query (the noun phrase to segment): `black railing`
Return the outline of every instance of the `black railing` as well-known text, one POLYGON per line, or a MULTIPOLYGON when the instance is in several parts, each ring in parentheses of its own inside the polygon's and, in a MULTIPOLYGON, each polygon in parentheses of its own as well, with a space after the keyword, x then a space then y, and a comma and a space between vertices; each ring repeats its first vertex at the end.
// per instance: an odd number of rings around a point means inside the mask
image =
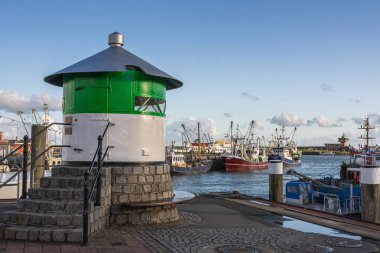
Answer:
POLYGON ((94 205, 99 207, 101 204, 101 189, 102 185, 101 176, 101 170, 103 162, 108 152, 109 148, 113 147, 108 145, 103 155, 103 139, 110 125, 111 126, 115 125, 109 121, 102 135, 99 135, 97 139, 98 141, 98 145, 95 153, 90 165, 89 169, 86 169, 84 173, 84 181, 83 185, 84 199, 83 222, 83 244, 87 246, 89 235, 89 214, 90 212, 89 207, 92 196, 96 185, 96 197, 94 205), (89 179, 89 175, 91 174, 95 164, 96 156, 97 158, 97 169, 95 177, 90 191, 88 185, 89 179))
POLYGON ((22 148, 23 148, 23 159, 22 168, 20 169, 12 176, 0 185, 0 189, 5 186, 17 176, 22 172, 22 194, 20 198, 25 199, 27 195, 27 169, 30 164, 39 158, 47 152, 50 148, 57 147, 71 147, 67 145, 53 145, 44 150, 41 154, 28 163, 28 153, 29 155, 28 146, 29 142, 32 142, 33 138, 39 135, 51 126, 54 125, 72 125, 69 123, 51 123, 36 133, 33 137, 29 139, 29 138, 26 134, 23 139, 23 144, 21 144, 15 149, 7 155, 0 160, 0 165, 2 165, 4 161, 13 156, 16 152, 22 148))
MULTIPOLYGON (((23 176, 23 183, 25 175, 27 179, 27 171, 25 174, 24 172, 26 168, 30 166, 32 162, 36 160, 48 152, 50 149, 59 147, 63 148, 64 147, 72 147, 69 145, 51 145, 41 153, 28 163, 26 162, 28 157, 28 151, 26 148, 27 152, 23 152, 23 166, 13 175, 0 185, 0 189, 4 187, 18 175, 22 172, 23 172, 22 178, 23 176)), ((22 188, 22 192, 24 193, 24 182, 22 188)), ((20 147, 23 147, 23 145, 27 145, 27 143, 25 143, 20 147)), ((24 196, 20 197, 23 198, 23 197, 24 196)))

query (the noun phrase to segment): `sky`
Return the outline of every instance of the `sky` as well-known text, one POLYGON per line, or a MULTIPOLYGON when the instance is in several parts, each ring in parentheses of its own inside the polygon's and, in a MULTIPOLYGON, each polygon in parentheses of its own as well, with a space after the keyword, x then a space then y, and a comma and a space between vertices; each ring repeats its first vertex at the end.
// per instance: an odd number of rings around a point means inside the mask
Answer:
MULTIPOLYGON (((50 119, 61 123, 61 108, 62 88, 50 85, 43 81, 44 77, 107 48, 107 34, 117 31, 125 35, 125 48, 183 82, 185 86, 167 92, 167 132, 168 142, 172 140, 180 141, 179 127, 183 122, 192 130, 200 120, 204 132, 210 133, 216 139, 223 138, 229 127, 231 121, 239 125, 243 133, 251 119, 256 121, 255 135, 269 137, 282 125, 288 126, 289 135, 292 127, 297 127, 296 141, 300 145, 320 145, 337 142, 337 138, 344 133, 349 137, 352 145, 360 144, 358 127, 364 117, 369 116, 372 124, 380 128, 380 116, 377 104, 380 92, 380 1, 322 0, 250 0, 228 1, 213 0, 171 1, 166 0, 156 1, 57 1, 1 0, 0 5, 0 112, 0 131, 6 131, 8 138, 25 135, 21 124, 6 118, 19 119, 17 112, 21 110, 27 123, 33 121, 31 109, 41 110, 44 102, 48 103, 50 119)), ((380 132, 374 131, 372 135, 380 139, 380 132)))

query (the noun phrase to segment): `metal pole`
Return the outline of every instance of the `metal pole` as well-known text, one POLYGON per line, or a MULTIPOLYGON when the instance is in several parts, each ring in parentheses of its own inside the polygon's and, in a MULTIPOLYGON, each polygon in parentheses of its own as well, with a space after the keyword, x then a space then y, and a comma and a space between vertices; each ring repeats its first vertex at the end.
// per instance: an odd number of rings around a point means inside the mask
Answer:
POLYGON ((351 182, 350 187, 350 209, 351 213, 354 212, 354 208, 353 193, 353 185, 351 182))
POLYGON ((22 194, 21 198, 24 199, 26 199, 27 193, 27 173, 28 155, 28 139, 29 139, 27 135, 25 135, 23 139, 23 172, 22 177, 23 175, 22 190, 22 194))
POLYGON ((98 142, 99 150, 98 148, 97 166, 97 191, 95 204, 96 206, 100 206, 101 204, 101 184, 102 184, 101 180, 101 176, 102 158, 102 142, 103 138, 100 134, 98 137, 98 142))
POLYGON ((88 186, 89 172, 87 168, 84 173, 84 185, 83 183, 84 190, 83 188, 84 194, 84 202, 83 221, 83 244, 87 246, 89 234, 89 198, 88 200, 89 190, 88 186))
POLYGON ((20 184, 20 175, 17 175, 17 200, 20 196, 20 188, 19 190, 20 184))

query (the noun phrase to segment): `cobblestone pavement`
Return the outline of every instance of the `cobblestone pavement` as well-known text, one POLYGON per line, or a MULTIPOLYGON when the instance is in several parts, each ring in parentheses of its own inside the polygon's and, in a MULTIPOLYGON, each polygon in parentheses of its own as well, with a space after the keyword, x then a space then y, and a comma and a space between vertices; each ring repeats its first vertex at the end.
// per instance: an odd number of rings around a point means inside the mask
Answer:
POLYGON ((17 253, 67 253, 71 252, 86 253, 132 252, 137 253, 155 252, 162 253, 170 252, 209 253, 215 252, 224 253, 257 253, 280 252, 311 252, 315 253, 342 252, 346 253, 367 252, 378 252, 378 242, 364 240, 360 241, 302 232, 287 228, 283 228, 281 224, 284 218, 261 210, 224 200, 209 198, 197 198, 185 204, 179 205, 181 219, 177 222, 163 224, 120 227, 112 227, 101 235, 92 238, 88 246, 84 247, 77 244, 59 244, 34 242, 10 241, 0 240, 0 252, 17 253))
POLYGON ((102 235, 92 239, 88 246, 82 246, 78 244, 71 244, 67 243, 63 244, 55 243, 31 242, 0 240, 0 252, 13 253, 148 253, 152 251, 145 247, 142 242, 127 232, 117 232, 110 229, 102 235))
POLYGON ((331 237, 317 234, 307 234, 295 230, 279 227, 255 228, 238 228, 218 229, 214 228, 210 229, 201 228, 197 229, 177 228, 166 228, 162 227, 128 228, 122 229, 140 240, 153 252, 222 252, 304 252, 342 252, 346 253, 365 252, 377 252, 377 247, 373 244, 365 242, 340 238, 331 237))
POLYGON ((127 232, 144 243, 143 244, 153 252, 192 252, 197 253, 218 252, 223 253, 236 252, 265 252, 336 252, 352 253, 361 252, 378 252, 377 245, 371 242, 353 240, 310 233, 305 233, 280 226, 284 218, 264 211, 222 200, 201 198, 197 198, 189 203, 179 206, 181 213, 181 221, 177 223, 146 226, 138 226, 122 228, 121 231, 127 232))

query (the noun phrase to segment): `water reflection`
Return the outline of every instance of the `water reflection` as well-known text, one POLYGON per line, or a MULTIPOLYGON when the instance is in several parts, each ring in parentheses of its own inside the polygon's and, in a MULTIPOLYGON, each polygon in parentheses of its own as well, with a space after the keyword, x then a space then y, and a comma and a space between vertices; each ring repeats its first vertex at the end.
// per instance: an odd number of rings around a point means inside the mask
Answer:
POLYGON ((286 216, 282 216, 286 219, 283 222, 282 226, 285 228, 289 228, 303 232, 312 233, 317 233, 325 235, 338 237, 356 240, 362 240, 362 238, 363 237, 344 233, 345 232, 340 232, 340 231, 325 227, 311 223, 295 219, 286 216))
MULTIPOLYGON (((193 175, 173 176, 172 179, 174 189, 186 191, 194 193, 199 193, 218 192, 231 191, 235 189, 239 189, 241 193, 253 196, 259 196, 264 198, 268 198, 268 170, 261 171, 239 172, 228 173, 216 171, 197 175, 193 175)), ((302 165, 294 168, 299 172, 313 178, 333 177, 337 178, 339 175, 340 165, 344 159, 344 161, 349 161, 349 156, 302 156, 302 165)), ((284 175, 284 184, 289 181, 296 178, 288 175, 284 175)))

